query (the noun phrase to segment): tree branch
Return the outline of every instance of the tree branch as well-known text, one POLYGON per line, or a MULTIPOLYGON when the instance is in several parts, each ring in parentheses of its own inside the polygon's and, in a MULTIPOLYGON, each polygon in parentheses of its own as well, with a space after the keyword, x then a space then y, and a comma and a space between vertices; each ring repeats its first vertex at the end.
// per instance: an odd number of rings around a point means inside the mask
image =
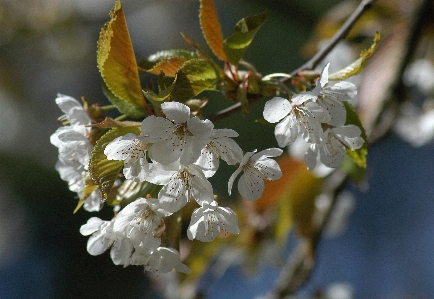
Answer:
MULTIPOLYGON (((334 49, 338 42, 344 38, 352 28, 357 20, 361 17, 361 15, 371 7, 376 0, 363 0, 358 6, 355 10, 341 27, 330 40, 326 46, 320 50, 308 61, 290 74, 295 75, 302 70, 313 69, 319 64, 330 51, 334 49)), ((241 103, 237 103, 233 105, 207 117, 207 118, 213 122, 223 119, 242 110, 241 103)), ((260 100, 263 97, 260 95, 252 95, 251 93, 248 97, 249 104, 253 104, 260 100)))
POLYGON ((334 48, 338 43, 340 41, 345 38, 356 22, 362 15, 366 11, 370 8, 376 0, 363 0, 345 22, 335 34, 328 42, 326 46, 318 51, 317 53, 304 64, 300 67, 291 73, 291 75, 295 75, 303 70, 311 70, 315 68, 334 48))

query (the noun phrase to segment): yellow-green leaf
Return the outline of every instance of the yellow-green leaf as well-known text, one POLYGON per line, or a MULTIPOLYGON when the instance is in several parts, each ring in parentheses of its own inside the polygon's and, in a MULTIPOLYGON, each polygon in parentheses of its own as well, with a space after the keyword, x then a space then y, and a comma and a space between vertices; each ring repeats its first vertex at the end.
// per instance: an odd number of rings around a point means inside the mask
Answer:
POLYGON ((224 41, 222 32, 221 27, 213 0, 200 0, 200 11, 199 15, 202 32, 206 41, 216 57, 223 61, 227 61, 226 55, 223 48, 223 43, 224 41))
POLYGON ((244 18, 237 23, 235 27, 235 33, 227 38, 224 42, 223 48, 228 61, 233 65, 237 65, 252 42, 255 35, 265 21, 267 16, 266 10, 264 13, 250 17, 244 18))
POLYGON ((143 107, 139 106, 135 106, 126 101, 123 100, 119 98, 114 94, 113 93, 106 84, 105 82, 102 82, 102 89, 104 94, 110 101, 113 104, 117 107, 120 112, 124 114, 133 118, 140 118, 146 115, 146 111, 143 107))
POLYGON ((198 58, 198 55, 194 52, 183 50, 167 50, 161 51, 151 55, 147 58, 141 60, 138 64, 144 71, 158 75, 162 72, 167 76, 174 77, 179 68, 183 65, 185 61, 195 58, 198 58))
MULTIPOLYGON (((120 0, 116 0, 115 5, 110 14, 111 20, 105 24, 101 31, 98 42, 97 55, 98 68, 107 87, 111 92, 119 101, 123 101, 134 107, 146 108, 146 103, 143 94, 138 73, 138 69, 135 56, 120 0)), ((118 102, 113 104, 118 106, 118 102)))
POLYGON ((191 59, 184 64, 177 72, 173 91, 171 93, 172 99, 177 101, 184 102, 199 94, 202 91, 210 89, 215 89, 215 84, 220 78, 220 74, 219 72, 210 61, 203 59, 191 59))
POLYGON ((123 166, 124 162, 116 160, 108 160, 104 153, 104 150, 107 144, 116 138, 129 133, 140 134, 140 129, 136 127, 117 127, 112 129, 101 137, 96 143, 91 156, 89 169, 91 177, 100 189, 103 200, 107 199, 109 193, 112 188, 115 181, 118 177, 118 175, 123 166))
POLYGON ((84 178, 85 186, 83 190, 81 196, 80 194, 80 199, 74 211, 73 212, 74 214, 82 207, 86 200, 98 187, 98 186, 91 178, 89 174, 90 173, 86 173, 84 178))
POLYGON ((373 54, 377 47, 380 39, 380 33, 376 32, 373 43, 370 48, 366 49, 367 50, 362 51, 360 57, 355 61, 343 69, 329 75, 328 78, 331 81, 339 81, 358 74, 364 69, 368 58, 373 54))

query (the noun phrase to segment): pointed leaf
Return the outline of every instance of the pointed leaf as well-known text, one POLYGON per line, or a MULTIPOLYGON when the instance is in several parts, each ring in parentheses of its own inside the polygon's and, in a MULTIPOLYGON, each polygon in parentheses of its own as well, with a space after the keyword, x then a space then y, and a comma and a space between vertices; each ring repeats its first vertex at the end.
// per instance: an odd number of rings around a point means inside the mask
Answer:
POLYGON ((380 39, 380 33, 376 32, 373 43, 369 49, 362 51, 360 57, 355 61, 348 66, 341 70, 329 75, 328 78, 331 81, 339 81, 360 73, 365 67, 368 58, 373 54, 377 47, 380 39))
POLYGON ((141 122, 125 121, 117 121, 111 118, 107 117, 103 120, 104 121, 91 125, 94 127, 105 128, 124 127, 132 127, 134 126, 139 127, 141 126, 141 122))
POLYGON ((223 48, 223 36, 222 32, 221 27, 213 0, 200 0, 200 11, 199 15, 202 32, 206 41, 213 52, 219 59, 223 61, 227 61, 226 55, 223 48))
POLYGON ((110 191, 112 188, 115 181, 118 177, 118 175, 123 166, 124 161, 112 160, 108 160, 104 153, 104 150, 107 144, 116 138, 129 133, 140 134, 140 129, 136 127, 117 127, 104 134, 97 142, 91 155, 89 170, 92 178, 98 186, 101 192, 103 199, 106 200, 110 191))
POLYGON ((114 95, 110 89, 108 87, 105 82, 102 82, 102 89, 104 94, 112 104, 113 104, 117 107, 120 112, 124 114, 133 118, 140 118, 146 115, 146 111, 143 107, 131 105, 129 102, 121 100, 121 99, 114 95))
POLYGON ((239 21, 236 25, 235 29, 235 33, 227 38, 224 42, 224 51, 229 62, 234 65, 237 65, 247 49, 250 45, 255 35, 265 21, 267 16, 266 10, 264 13, 243 19, 239 21))
POLYGON ((195 58, 198 58, 198 55, 194 52, 183 50, 168 50, 164 51, 161 51, 154 54, 145 59, 142 59, 139 63, 139 67, 147 72, 159 75, 161 71, 167 76, 174 77, 179 68, 183 65, 185 61, 195 58))
POLYGON ((127 113, 131 110, 123 107, 119 107, 120 102, 124 102, 135 108, 142 108, 147 106, 143 94, 138 73, 138 69, 133 48, 121 4, 120 0, 116 0, 116 3, 110 14, 111 20, 107 22, 101 31, 98 42, 97 55, 98 68, 107 87, 117 100, 112 103, 127 112, 122 112, 130 116, 134 116, 127 113))
POLYGON ((361 148, 355 150, 347 149, 346 151, 348 156, 361 168, 366 169, 366 156, 368 152, 368 143, 366 134, 361 122, 356 112, 352 106, 348 102, 344 101, 345 106, 347 114, 347 118, 346 125, 352 124, 358 126, 361 130, 361 136, 365 142, 361 148))
POLYGON ((83 190, 79 201, 76 207, 73 212, 74 215, 84 204, 86 200, 98 187, 88 174, 87 174, 84 179, 85 181, 85 186, 83 190))
POLYGON ((177 101, 184 102, 199 94, 201 92, 208 89, 215 89, 215 84, 220 78, 220 74, 213 64, 207 60, 203 59, 193 59, 186 62, 177 73, 174 88, 171 94, 172 98, 177 101))

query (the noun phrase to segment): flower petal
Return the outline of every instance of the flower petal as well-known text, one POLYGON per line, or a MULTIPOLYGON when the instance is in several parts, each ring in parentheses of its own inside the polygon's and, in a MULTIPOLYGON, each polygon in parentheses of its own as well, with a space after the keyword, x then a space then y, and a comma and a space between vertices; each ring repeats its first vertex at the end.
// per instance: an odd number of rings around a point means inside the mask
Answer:
POLYGON ((274 97, 274 98, 266 102, 263 113, 264 119, 271 123, 275 123, 279 121, 289 114, 292 109, 292 105, 291 104, 288 100, 280 97, 274 97))
POLYGON ((177 124, 181 124, 187 122, 187 121, 190 117, 190 108, 187 106, 181 103, 177 102, 165 102, 161 104, 161 107, 164 113, 169 120, 172 121, 177 124))

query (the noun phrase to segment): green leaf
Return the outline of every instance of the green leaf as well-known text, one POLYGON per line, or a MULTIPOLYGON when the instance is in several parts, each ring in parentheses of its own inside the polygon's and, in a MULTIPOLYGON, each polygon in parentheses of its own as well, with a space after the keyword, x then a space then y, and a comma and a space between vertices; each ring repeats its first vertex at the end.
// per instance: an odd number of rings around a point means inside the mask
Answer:
POLYGON ((176 75, 173 91, 171 93, 172 99, 177 101, 184 102, 199 94, 202 91, 210 89, 215 89, 215 84, 220 78, 220 74, 219 72, 210 61, 203 59, 193 59, 186 62, 178 71, 176 75))
POLYGON ((238 22, 235 27, 235 33, 227 38, 224 42, 224 51, 228 61, 233 65, 237 65, 250 45, 255 35, 265 21, 267 16, 266 10, 264 13, 243 19, 238 22))
POLYGON ((329 75, 328 78, 331 81, 339 81, 358 74, 364 69, 368 58, 374 53, 378 45, 380 38, 380 33, 376 32, 373 43, 369 49, 362 51, 360 57, 355 61, 343 69, 329 75))
POLYGON ((73 212, 74 215, 81 207, 82 207, 86 200, 98 187, 98 186, 91 178, 89 174, 90 173, 86 173, 84 178, 85 184, 85 186, 80 197, 80 199, 76 207, 73 212))
POLYGON ((347 118, 346 125, 352 124, 357 126, 362 130, 361 136, 365 142, 361 148, 354 150, 347 148, 346 152, 349 157, 354 161, 356 165, 363 169, 366 168, 366 156, 368 152, 368 143, 366 133, 358 116, 354 108, 348 102, 344 101, 345 106, 347 114, 347 118))
POLYGON ((203 35, 209 46, 218 59, 223 61, 227 61, 226 55, 224 49, 223 43, 224 43, 221 27, 215 7, 213 0, 200 0, 200 11, 199 15, 200 23, 203 35))
POLYGON ((129 102, 121 100, 114 94, 112 92, 103 81, 102 86, 102 87, 104 95, 108 98, 111 103, 115 105, 121 113, 131 117, 134 118, 138 118, 142 117, 146 115, 146 111, 143 107, 131 105, 129 102))
POLYGON ((97 58, 98 68, 105 84, 110 93, 118 100, 112 103, 127 112, 122 112, 130 116, 134 116, 127 113, 132 109, 126 109, 119 103, 124 102, 135 108, 142 109, 147 106, 143 95, 138 73, 138 69, 133 48, 121 4, 120 0, 116 0, 116 4, 110 13, 111 20, 105 24, 101 31, 97 47, 97 58))
POLYGON ((174 77, 179 68, 183 65, 185 61, 195 58, 198 58, 198 55, 194 52, 183 50, 168 50, 164 51, 161 51, 149 56, 149 57, 140 61, 138 65, 147 72, 152 73, 158 75, 162 72, 167 76, 174 77))
POLYGON ((89 169, 92 180, 97 184, 102 194, 103 200, 107 199, 115 181, 118 177, 118 175, 123 166, 124 162, 116 160, 108 160, 104 153, 104 150, 107 144, 115 139, 128 133, 140 134, 140 128, 133 126, 135 127, 117 127, 112 129, 102 136, 96 143, 91 156, 89 169))

